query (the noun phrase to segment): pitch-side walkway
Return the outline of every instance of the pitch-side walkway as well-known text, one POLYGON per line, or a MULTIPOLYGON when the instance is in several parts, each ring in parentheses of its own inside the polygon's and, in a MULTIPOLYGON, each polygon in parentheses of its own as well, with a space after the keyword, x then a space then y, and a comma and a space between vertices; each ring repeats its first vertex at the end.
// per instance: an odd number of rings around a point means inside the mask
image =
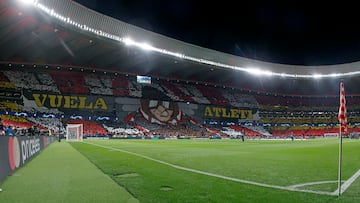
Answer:
POLYGON ((32 202, 36 203, 43 202, 58 202, 75 203, 84 202, 88 203, 92 202, 96 203, 103 202, 114 202, 137 203, 138 201, 123 188, 113 181, 110 177, 105 174, 66 142, 55 142, 49 146, 32 160, 9 177, 1 184, 2 192, 0 192, 0 202, 8 203, 23 202, 32 202))

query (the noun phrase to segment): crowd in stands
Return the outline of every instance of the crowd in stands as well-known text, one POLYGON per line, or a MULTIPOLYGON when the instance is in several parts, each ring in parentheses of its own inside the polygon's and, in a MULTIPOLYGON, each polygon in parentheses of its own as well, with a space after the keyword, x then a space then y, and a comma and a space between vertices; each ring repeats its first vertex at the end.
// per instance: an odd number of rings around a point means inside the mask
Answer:
MULTIPOLYGON (((5 70, 0 72, 0 88, 7 89, 18 89, 26 91, 37 91, 56 94, 99 95, 121 97, 157 99, 165 101, 169 100, 194 104, 212 105, 216 106, 258 108, 260 119, 235 123, 231 125, 216 126, 211 124, 195 125, 187 119, 183 119, 175 125, 171 124, 164 125, 152 123, 137 116, 136 121, 124 122, 122 118, 110 124, 100 120, 87 120, 87 116, 76 119, 70 119, 57 116, 67 114, 56 108, 48 108, 40 107, 33 101, 23 97, 21 102, 8 100, 0 101, 0 110, 3 127, 2 134, 6 134, 6 130, 9 125, 8 134, 31 135, 35 132, 48 132, 65 133, 66 124, 79 123, 84 124, 84 133, 87 137, 110 136, 116 138, 127 137, 133 135, 143 137, 183 138, 187 137, 198 138, 219 136, 226 138, 236 138, 244 133, 249 138, 267 138, 271 137, 282 138, 287 137, 293 133, 296 138, 321 137, 325 134, 338 132, 337 113, 338 97, 334 96, 323 97, 275 95, 244 91, 240 89, 228 88, 224 86, 191 83, 182 81, 156 79, 151 85, 137 83, 135 77, 123 74, 103 74, 53 70, 45 71, 23 71, 5 70), (41 113, 52 114, 51 118, 41 117, 27 117, 23 115, 8 115, 4 112, 25 112, 34 115, 41 113)), ((348 118, 350 133, 359 133, 360 118, 359 113, 360 105, 357 105, 360 97, 350 97, 349 102, 348 118)), ((109 114, 117 115, 116 111, 109 114)), ((95 115, 94 111, 88 114, 95 115)))

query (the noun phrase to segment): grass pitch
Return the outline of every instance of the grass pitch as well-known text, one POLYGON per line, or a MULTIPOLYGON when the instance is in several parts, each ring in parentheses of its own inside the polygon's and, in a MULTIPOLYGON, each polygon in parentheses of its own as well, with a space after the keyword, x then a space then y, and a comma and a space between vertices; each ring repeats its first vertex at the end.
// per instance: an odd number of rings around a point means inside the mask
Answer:
MULTIPOLYGON (((40 154, 6 180, 2 186, 4 191, 0 193, 0 202, 144 202, 165 203, 204 202, 287 202, 360 202, 360 177, 355 180, 340 197, 327 194, 333 192, 337 189, 338 167, 338 139, 320 139, 316 140, 290 141, 257 141, 247 140, 243 143, 239 140, 87 140, 82 143, 53 143, 40 154), (288 188, 296 188, 296 190, 306 190, 309 192, 292 191, 288 188), (314 194, 319 191, 326 194, 314 194)), ((345 182, 360 169, 360 140, 343 140, 343 162, 342 178, 345 182)))
MULTIPOLYGON (((289 141, 254 141, 248 140, 244 143, 238 140, 93 140, 82 143, 72 143, 72 145, 120 185, 124 187, 136 198, 143 202, 360 202, 360 196, 359 189, 360 179, 356 180, 340 197, 328 195, 291 191, 280 189, 290 187, 294 185, 305 184, 297 189, 313 191, 333 192, 337 189, 338 167, 338 139, 320 139, 319 140, 289 141)), ((343 161, 342 180, 347 180, 360 169, 360 142, 356 140, 344 140, 343 147, 343 161)))

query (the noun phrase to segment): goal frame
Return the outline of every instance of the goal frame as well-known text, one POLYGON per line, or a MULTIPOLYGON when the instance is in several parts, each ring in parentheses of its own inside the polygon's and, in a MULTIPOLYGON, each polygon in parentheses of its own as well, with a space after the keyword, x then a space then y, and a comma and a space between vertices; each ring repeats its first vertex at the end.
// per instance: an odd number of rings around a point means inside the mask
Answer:
POLYGON ((75 141, 73 142, 83 141, 83 124, 67 124, 66 129, 66 141, 70 142, 75 141), (74 135, 72 134, 75 133, 74 135))

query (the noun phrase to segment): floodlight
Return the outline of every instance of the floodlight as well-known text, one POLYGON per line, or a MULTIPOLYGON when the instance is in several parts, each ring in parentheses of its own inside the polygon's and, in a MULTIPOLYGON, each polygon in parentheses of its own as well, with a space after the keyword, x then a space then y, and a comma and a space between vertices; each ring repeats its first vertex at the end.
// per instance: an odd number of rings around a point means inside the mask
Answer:
POLYGON ((36 2, 36 0, 17 0, 20 2, 24 4, 35 4, 36 2))
POLYGON ((322 77, 324 75, 319 74, 315 74, 314 73, 313 78, 318 79, 322 77))
POLYGON ((259 75, 262 74, 262 70, 255 68, 249 68, 245 70, 250 73, 255 75, 259 75))
POLYGON ((138 43, 138 46, 143 49, 146 50, 151 50, 154 48, 152 46, 146 43, 138 43))
POLYGON ((257 68, 249 68, 247 69, 246 70, 246 71, 252 74, 257 75, 265 75, 270 76, 274 75, 274 73, 270 71, 266 70, 262 70, 257 68))
POLYGON ((126 45, 133 45, 136 43, 130 38, 124 38, 123 41, 125 44, 126 45))

